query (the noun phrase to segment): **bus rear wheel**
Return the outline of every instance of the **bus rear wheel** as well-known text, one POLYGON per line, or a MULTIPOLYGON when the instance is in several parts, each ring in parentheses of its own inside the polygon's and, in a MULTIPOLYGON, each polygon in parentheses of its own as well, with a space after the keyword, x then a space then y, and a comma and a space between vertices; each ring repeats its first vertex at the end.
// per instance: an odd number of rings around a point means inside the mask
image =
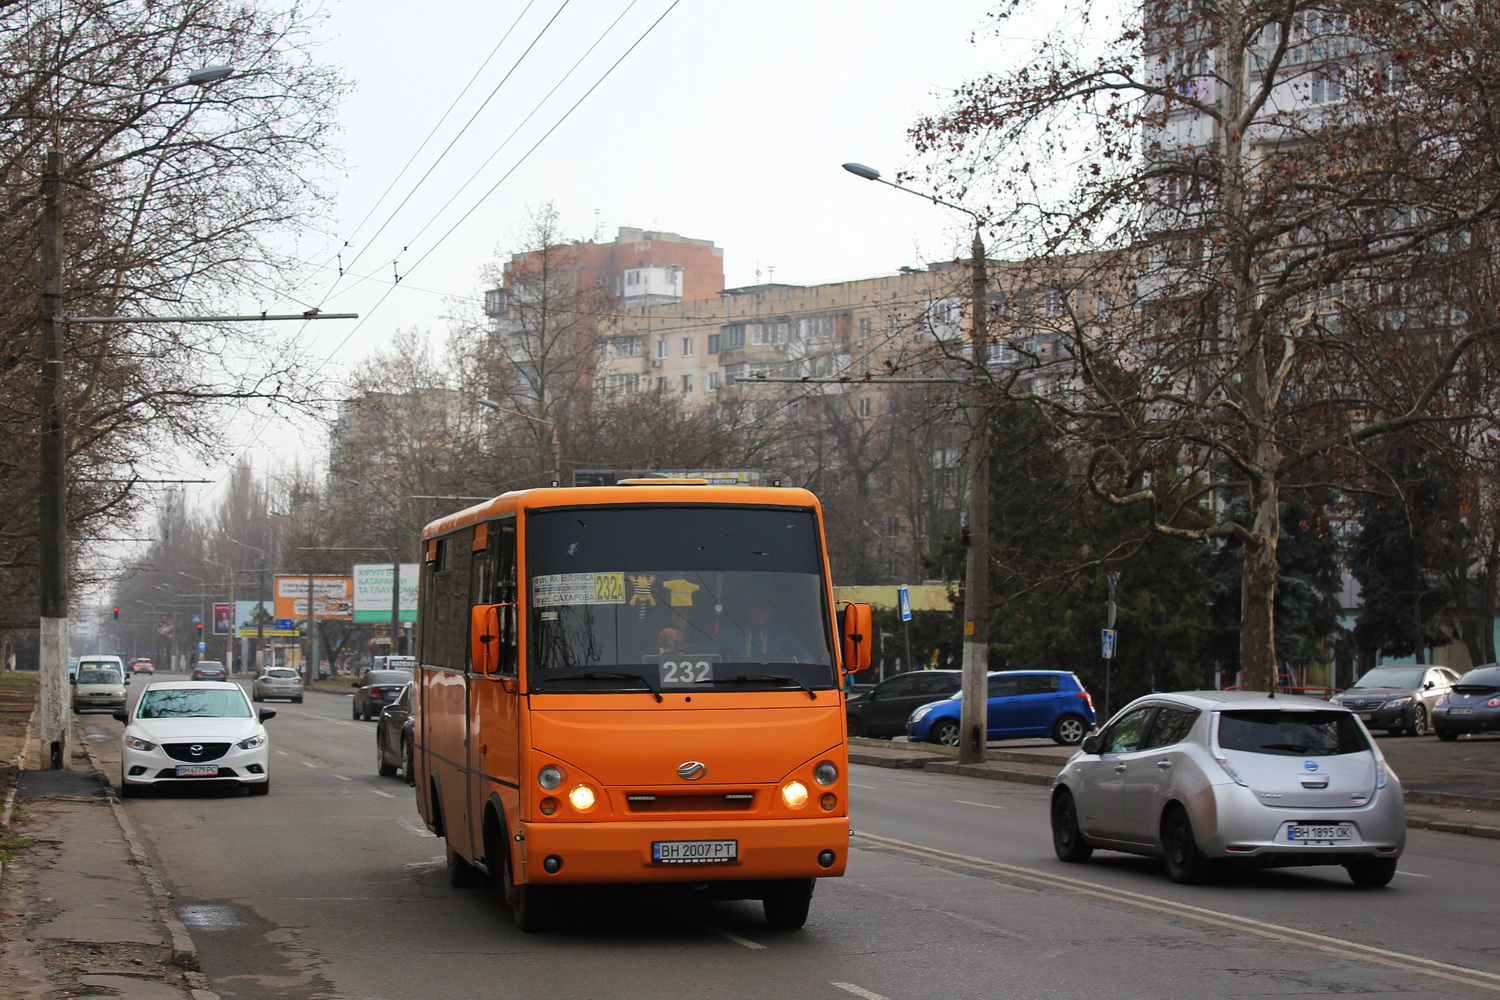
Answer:
POLYGON ((483 877, 482 873, 454 850, 450 842, 445 840, 446 856, 446 868, 449 885, 455 888, 469 888, 481 884, 483 877))
POLYGON ((763 908, 768 926, 779 929, 795 930, 803 927, 808 917, 815 881, 809 878, 780 880, 769 885, 763 898, 763 908))

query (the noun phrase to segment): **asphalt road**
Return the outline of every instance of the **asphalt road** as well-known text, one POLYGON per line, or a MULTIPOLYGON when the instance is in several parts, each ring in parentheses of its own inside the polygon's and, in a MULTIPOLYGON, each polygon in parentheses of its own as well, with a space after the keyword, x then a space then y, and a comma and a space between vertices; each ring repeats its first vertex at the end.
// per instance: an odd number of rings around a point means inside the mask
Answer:
MULTIPOLYGON (((1500 900, 1473 887, 1491 885, 1500 866, 1500 842, 1414 830, 1393 886, 1376 891, 1353 888, 1341 869, 1289 870, 1231 877, 1210 886, 1176 887, 1153 862, 1100 852, 1088 866, 1062 865, 1051 855, 1043 787, 868 767, 852 768, 855 837, 848 876, 820 883, 808 926, 800 932, 771 932, 754 903, 689 903, 588 893, 568 927, 549 935, 522 935, 492 892, 447 887, 440 843, 423 829, 405 783, 375 775, 373 724, 349 720, 347 696, 310 692, 304 705, 272 704, 279 716, 271 722, 273 789, 265 798, 197 789, 125 803, 199 950, 210 985, 228 1000, 281 1000, 286 997, 447 998, 517 996, 752 1000, 767 997, 904 1000, 908 998, 1257 997, 1342 994, 1459 997, 1500 996, 1500 957, 1492 941, 1500 900)), ((1381 740, 1399 771, 1397 754, 1460 751, 1478 760, 1500 742, 1449 743, 1381 740)), ((86 721, 102 757, 114 754, 119 724, 102 715, 86 721)))

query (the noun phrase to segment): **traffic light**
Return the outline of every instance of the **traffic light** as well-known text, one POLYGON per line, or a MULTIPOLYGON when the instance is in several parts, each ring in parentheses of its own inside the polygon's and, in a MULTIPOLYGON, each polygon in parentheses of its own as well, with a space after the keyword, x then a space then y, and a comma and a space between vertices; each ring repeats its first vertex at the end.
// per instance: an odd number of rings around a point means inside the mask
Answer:
POLYGON ((113 606, 113 618, 118 620, 119 616, 119 610, 120 610, 118 606, 113 606))
POLYGON ((203 624, 200 620, 196 625, 198 634, 201 637, 203 629, 203 624))

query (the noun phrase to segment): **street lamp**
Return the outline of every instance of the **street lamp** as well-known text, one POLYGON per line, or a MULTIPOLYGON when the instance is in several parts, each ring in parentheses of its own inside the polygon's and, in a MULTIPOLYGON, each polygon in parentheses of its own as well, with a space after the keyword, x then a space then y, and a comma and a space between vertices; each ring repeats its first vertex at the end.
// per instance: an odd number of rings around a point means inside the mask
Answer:
POLYGON ((233 566, 204 558, 202 561, 207 565, 214 565, 226 570, 230 611, 229 632, 226 638, 225 663, 227 675, 232 676, 234 672, 234 647, 237 637, 237 605, 235 601, 235 570, 233 566))
POLYGON ((989 486, 990 436, 987 401, 980 380, 988 370, 987 263, 982 234, 984 218, 974 210, 881 178, 880 171, 859 163, 845 163, 842 168, 858 177, 881 183, 968 215, 974 220, 971 254, 971 344, 973 373, 968 385, 968 407, 971 430, 971 452, 966 509, 967 531, 960 753, 960 763, 982 762, 986 759, 987 690, 989 621, 989 486))
POLYGON ((560 445, 557 424, 553 421, 531 415, 518 410, 505 407, 494 401, 483 398, 476 400, 480 406, 499 412, 510 413, 552 428, 553 469, 552 485, 557 486, 561 484, 561 468, 560 445))
MULTIPOLYGON (((69 588, 66 482, 67 441, 65 428, 61 305, 63 286, 63 224, 60 193, 63 155, 56 149, 47 152, 41 190, 43 211, 41 256, 42 280, 38 326, 40 373, 38 389, 40 408, 38 593, 39 603, 39 707, 40 737, 50 768, 65 769, 69 758, 69 721, 67 684, 69 588)), ((219 66, 193 71, 186 81, 164 89, 208 85, 230 76, 233 67, 219 66)))
POLYGON ((256 546, 245 543, 232 538, 226 538, 230 543, 257 552, 260 558, 260 565, 257 589, 257 611, 256 620, 257 630, 256 659, 252 667, 253 672, 258 674, 261 669, 261 661, 264 657, 264 598, 266 563, 266 554, 264 550, 256 546))

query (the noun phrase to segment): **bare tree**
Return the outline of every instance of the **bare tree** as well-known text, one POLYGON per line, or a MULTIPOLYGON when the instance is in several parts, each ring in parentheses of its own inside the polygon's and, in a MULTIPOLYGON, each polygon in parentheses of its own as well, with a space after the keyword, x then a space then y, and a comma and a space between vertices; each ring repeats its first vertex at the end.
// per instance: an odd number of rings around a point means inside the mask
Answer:
MULTIPOLYGON (((33 330, 39 302, 42 178, 48 151, 60 154, 59 198, 63 223, 63 315, 115 317, 252 311, 296 264, 278 247, 281 234, 316 220, 326 193, 314 181, 330 153, 331 106, 344 87, 333 71, 316 65, 310 51, 314 12, 297 3, 275 7, 227 0, 189 0, 167 4, 136 0, 83 0, 67 4, 18 0, 0 10, 0 301, 0 399, 0 535, 19 547, 17 562, 34 564, 27 540, 36 536, 35 505, 38 352, 33 330), (185 85, 189 72, 216 65, 235 67, 235 77, 204 88, 185 85)), ((200 325, 112 325, 71 323, 64 328, 66 432, 73 475, 69 486, 70 532, 84 538, 135 514, 158 449, 193 447, 208 455, 230 416, 251 400, 304 401, 315 388, 290 351, 267 344, 267 334, 200 325)), ((23 573, 0 584, 21 593, 33 586, 23 573)))
MULTIPOLYGON (((1240 664, 1246 685, 1268 690, 1276 679, 1275 593, 1282 504, 1289 491, 1329 487, 1330 469, 1356 470, 1366 443, 1424 422, 1491 421, 1494 401, 1487 392, 1455 393, 1459 385, 1493 386, 1495 320, 1446 310, 1434 259, 1463 257, 1466 269, 1490 272, 1493 258, 1470 250, 1493 230, 1500 191, 1494 156, 1500 144, 1488 96, 1500 83, 1496 15, 1491 4, 1306 0, 1143 1, 1110 43, 1050 36, 1029 65, 963 86, 948 112, 919 123, 912 135, 942 165, 946 185, 976 202, 992 191, 984 216, 1004 220, 1008 245, 1034 261, 1043 302, 1027 311, 1025 345, 1049 338, 1055 350, 1017 350, 996 392, 1034 404, 1078 443, 1092 488, 1117 504, 1147 504, 1156 531, 1188 537, 1236 536, 1242 542, 1240 664), (1249 521, 1193 530, 1189 520, 1228 489, 1248 497, 1249 521), (1163 483, 1149 471, 1165 457, 1190 473, 1163 483)), ((1076 23, 1098 36, 1089 4, 1080 4, 1076 23)))

